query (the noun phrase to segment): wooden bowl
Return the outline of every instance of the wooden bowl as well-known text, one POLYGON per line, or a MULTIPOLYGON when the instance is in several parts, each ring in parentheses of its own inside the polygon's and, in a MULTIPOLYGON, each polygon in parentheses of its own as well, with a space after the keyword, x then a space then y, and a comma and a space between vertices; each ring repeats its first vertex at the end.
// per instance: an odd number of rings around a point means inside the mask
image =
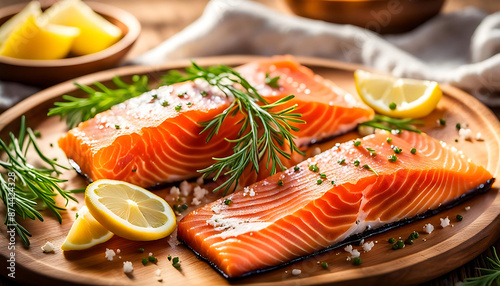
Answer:
POLYGON ((382 34, 393 33, 400 33, 408 31, 416 27, 434 16, 438 13, 446 0, 284 0, 293 12, 300 16, 341 24, 350 24, 369 29, 382 34))
MULTIPOLYGON (((139 36, 141 28, 140 24, 134 16, 124 10, 108 5, 96 2, 86 2, 94 11, 102 16, 122 30, 123 36, 119 41, 106 49, 99 52, 83 56, 72 57, 55 60, 30 60, 13 58, 0 56, 0 80, 18 82, 42 87, 46 87, 61 82, 80 76, 116 66, 125 56, 129 51, 139 36)), ((23 4, 10 6, 0 9, 0 25, 2 24, 25 7, 26 3, 23 4)))

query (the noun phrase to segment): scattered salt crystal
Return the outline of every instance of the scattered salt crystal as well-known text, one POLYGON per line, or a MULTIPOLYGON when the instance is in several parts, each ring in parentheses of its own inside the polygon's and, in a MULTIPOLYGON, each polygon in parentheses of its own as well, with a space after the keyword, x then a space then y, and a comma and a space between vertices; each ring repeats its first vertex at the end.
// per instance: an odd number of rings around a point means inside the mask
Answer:
POLYGON ((472 132, 471 129, 465 128, 461 128, 459 131, 459 135, 462 139, 466 140, 470 140, 472 139, 471 134, 472 136, 472 132))
POLYGON ((212 207, 211 210, 215 213, 217 214, 220 213, 221 209, 221 205, 216 205, 212 207))
POLYGON ((196 206, 201 204, 201 201, 199 200, 195 197, 195 199, 194 197, 191 203, 191 205, 196 206))
POLYGON ((105 254, 105 258, 109 261, 113 261, 114 257, 116 254, 114 250, 106 248, 105 254))
POLYGON ((479 131, 476 135, 476 140, 479 141, 484 141, 483 137, 482 139, 482 135, 479 131))
POLYGON ((366 252, 370 251, 374 246, 374 242, 372 241, 368 242, 365 242, 362 246, 363 250, 366 252))
POLYGON ((202 186, 204 184, 204 180, 203 176, 201 176, 197 178, 196 183, 197 185, 202 186))
POLYGON ((55 246, 49 241, 47 241, 41 248, 44 253, 54 252, 55 248, 55 246))
POLYGON ((180 191, 183 196, 188 196, 192 190, 192 186, 188 182, 184 180, 180 185, 180 191))
POLYGON ((133 267, 132 262, 128 261, 124 262, 123 263, 123 269, 124 273, 131 273, 133 271, 133 267))
POLYGON ((116 252, 118 254, 122 251, 119 249, 117 249, 116 252))
POLYGON ((427 225, 426 223, 423 227, 423 230, 429 234, 431 234, 434 229, 434 226, 432 224, 428 223, 427 225))
POLYGON ((159 267, 155 272, 155 274, 157 281, 162 282, 160 281, 164 281, 163 280, 161 276, 161 270, 159 267))
POLYGON ((472 208, 469 206, 468 206, 464 208, 466 209, 464 210, 468 211, 472 208))
POLYGON ((180 189, 178 187, 174 186, 170 189, 170 194, 174 196, 179 196, 180 194, 180 189))
POLYGON ((347 256, 349 257, 346 257, 346 261, 351 261, 351 257, 347 256))
POLYGON ((151 252, 147 255, 152 256, 153 256, 153 253, 151 252))
POLYGON ((355 258, 360 256, 361 253, 356 249, 354 249, 351 253, 351 258, 355 258))
POLYGON ((292 271, 292 275, 300 275, 301 274, 301 270, 299 269, 293 269, 292 271))
POLYGON ((313 151, 311 155, 314 156, 319 155, 321 153, 321 149, 319 147, 315 147, 313 150, 313 151))
POLYGON ((201 200, 203 198, 208 194, 208 190, 205 189, 200 187, 201 186, 196 186, 193 191, 194 192, 194 196, 197 200, 201 200))
POLYGON ((424 239, 421 240, 424 241, 424 242, 428 240, 424 238, 424 239))
POLYGON ((450 225, 450 221, 448 217, 444 218, 445 219, 441 218, 440 219, 441 223, 441 227, 444 228, 450 225))
MULTIPOLYGON (((249 195, 251 197, 255 196, 255 192, 252 188, 246 187, 245 186, 243 196, 249 195)), ((265 184, 265 181, 264 182, 265 184)))
POLYGON ((343 249, 347 252, 351 253, 353 249, 352 245, 349 245, 347 246, 343 249))
POLYGON ((120 256, 117 257, 120 259, 122 259, 122 257, 120 256))

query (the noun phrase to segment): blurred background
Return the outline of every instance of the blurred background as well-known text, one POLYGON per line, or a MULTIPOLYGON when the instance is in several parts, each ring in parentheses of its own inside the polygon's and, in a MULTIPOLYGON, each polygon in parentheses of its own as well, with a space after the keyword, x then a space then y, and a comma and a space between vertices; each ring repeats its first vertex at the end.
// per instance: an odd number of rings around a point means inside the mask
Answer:
MULTIPOLYGON (((94 2, 100 2, 112 5, 123 9, 129 12, 138 18, 142 26, 141 35, 132 50, 127 56, 128 60, 155 47, 168 38, 177 33, 197 19, 202 14, 205 7, 209 0, 103 0, 99 0, 94 2)), ((500 10, 500 1, 496 0, 446 0, 440 13, 445 13, 463 8, 469 6, 474 6, 483 10, 488 13, 492 13, 500 10)), ((294 14, 287 4, 287 0, 254 0, 282 13, 289 14, 294 14)), ((27 0, 0 0, 0 8, 9 5, 30 2, 27 0)), ((39 2, 49 4, 55 2, 54 0, 42 0, 39 2)), ((371 2, 376 2, 379 0, 371 0, 371 2)), ((317 2, 315 1, 305 0, 311 2, 317 2)), ((426 4, 421 4, 423 8, 426 4)), ((432 1, 441 1, 439 0, 429 0, 432 1)))

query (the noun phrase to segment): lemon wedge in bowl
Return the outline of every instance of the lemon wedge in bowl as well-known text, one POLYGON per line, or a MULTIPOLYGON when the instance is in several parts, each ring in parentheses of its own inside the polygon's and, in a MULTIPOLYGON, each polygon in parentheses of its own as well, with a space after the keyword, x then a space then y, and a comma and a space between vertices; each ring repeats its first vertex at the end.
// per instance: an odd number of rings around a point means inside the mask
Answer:
POLYGON ((61 25, 66 26, 75 27, 80 29, 80 34, 75 40, 71 50, 76 55, 85 55, 98 52, 107 48, 119 40, 122 35, 122 30, 98 14, 93 11, 90 7, 80 0, 64 0, 56 3, 46 10, 41 17, 50 24, 61 25))
POLYGON ((37 17, 42 13, 41 6, 38 1, 31 1, 21 11, 0 26, 0 45, 5 42, 5 41, 12 32, 25 23, 30 16, 37 17))
POLYGON ((79 29, 72 27, 68 27, 56 25, 40 25, 38 20, 31 14, 24 22, 7 37, 0 48, 0 55, 10 57, 23 59, 44 60, 60 59, 66 56, 72 46, 74 40, 79 34, 79 29))
POLYGON ((98 222, 95 219, 89 212, 87 207, 85 206, 78 211, 78 216, 71 228, 66 238, 61 247, 61 249, 65 251, 74 250, 80 250, 87 249, 95 245, 108 241, 114 234, 105 228, 98 222))
POLYGON ((437 82, 402 78, 396 78, 384 75, 376 74, 361 70, 356 70, 354 74, 355 84, 357 91, 363 101, 377 112, 384 115, 399 118, 418 118, 425 117, 435 109, 442 96, 442 92, 437 82))
POLYGON ((130 240, 147 241, 160 239, 166 237, 174 231, 176 226, 176 217, 170 206, 160 197, 147 190, 126 182, 120 181, 103 179, 96 181, 88 186, 85 193, 85 202, 90 212, 100 224, 110 231, 119 236, 130 240))

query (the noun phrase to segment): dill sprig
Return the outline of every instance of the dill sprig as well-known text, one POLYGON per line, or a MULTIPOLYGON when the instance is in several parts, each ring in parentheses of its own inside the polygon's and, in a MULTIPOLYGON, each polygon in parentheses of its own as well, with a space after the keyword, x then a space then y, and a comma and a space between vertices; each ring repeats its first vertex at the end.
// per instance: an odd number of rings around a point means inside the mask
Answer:
POLYGON ((78 88, 87 93, 87 97, 75 97, 68 95, 63 95, 64 102, 57 102, 53 104, 57 107, 50 108, 47 116, 58 115, 62 118, 66 116, 66 123, 70 129, 82 122, 94 117, 98 113, 108 110, 113 106, 131 98, 136 97, 150 90, 148 86, 148 77, 135 75, 132 78, 132 84, 128 84, 124 82, 118 77, 114 77, 112 80, 116 88, 111 89, 98 82, 94 83, 95 89, 89 86, 82 85, 75 83, 78 88))
POLYGON ((62 173, 59 169, 68 169, 59 164, 54 160, 48 158, 42 153, 37 143, 35 134, 31 128, 26 128, 25 117, 21 117, 21 126, 17 139, 13 133, 9 133, 10 144, 6 144, 3 140, 0 139, 0 149, 5 155, 5 161, 0 159, 0 165, 6 171, 0 174, 0 196, 6 207, 6 215, 5 224, 9 226, 14 225, 16 232, 27 247, 30 243, 28 237, 32 237, 29 231, 17 223, 14 216, 9 216, 8 213, 14 213, 24 219, 28 218, 43 221, 43 215, 34 208, 40 203, 44 205, 54 213, 60 223, 62 222, 62 218, 59 212, 65 209, 56 205, 55 197, 58 193, 65 199, 67 204, 69 200, 77 201, 67 192, 61 189, 58 184, 66 181, 56 177, 62 173), (42 167, 38 168, 31 165, 27 162, 27 153, 31 146, 39 158, 50 167, 44 168, 42 167))
POLYGON ((425 124, 422 121, 410 118, 402 119, 398 119, 387 116, 376 114, 374 119, 359 124, 359 125, 371 127, 385 130, 389 131, 396 130, 405 130, 418 133, 421 133, 421 130, 415 129, 413 125, 421 125, 425 124))
POLYGON ((464 282, 460 285, 467 286, 483 286, 496 285, 500 285, 500 260, 497 254, 495 247, 492 247, 493 254, 493 258, 486 257, 490 264, 490 268, 476 268, 480 270, 482 275, 478 277, 474 277, 466 278, 464 282))
POLYGON ((290 131, 298 131, 297 127, 292 126, 291 123, 305 123, 299 119, 301 115, 293 112, 297 106, 292 106, 276 112, 271 109, 294 99, 293 95, 285 97, 274 103, 268 103, 258 92, 255 88, 238 73, 230 67, 222 65, 203 68, 194 63, 186 69, 186 76, 177 71, 172 71, 162 79, 167 84, 171 84, 199 79, 203 79, 211 85, 217 87, 229 98, 234 99, 230 105, 221 113, 208 122, 199 123, 205 128, 200 133, 208 132, 207 142, 216 134, 227 116, 234 116, 239 113, 243 115, 243 119, 239 122, 240 128, 237 140, 225 139, 234 144, 232 155, 222 158, 213 158, 216 162, 207 168, 199 171, 206 177, 213 176, 215 181, 221 174, 230 176, 227 180, 215 189, 214 192, 224 189, 224 196, 232 188, 233 192, 237 187, 239 179, 249 164, 255 172, 259 173, 259 162, 267 157, 267 167, 273 175, 278 167, 284 170, 285 168, 279 156, 290 159, 293 152, 303 153, 298 149, 293 140, 295 138, 290 131), (290 147, 290 154, 281 148, 287 141, 290 147), (259 130, 264 131, 259 136, 259 130))

